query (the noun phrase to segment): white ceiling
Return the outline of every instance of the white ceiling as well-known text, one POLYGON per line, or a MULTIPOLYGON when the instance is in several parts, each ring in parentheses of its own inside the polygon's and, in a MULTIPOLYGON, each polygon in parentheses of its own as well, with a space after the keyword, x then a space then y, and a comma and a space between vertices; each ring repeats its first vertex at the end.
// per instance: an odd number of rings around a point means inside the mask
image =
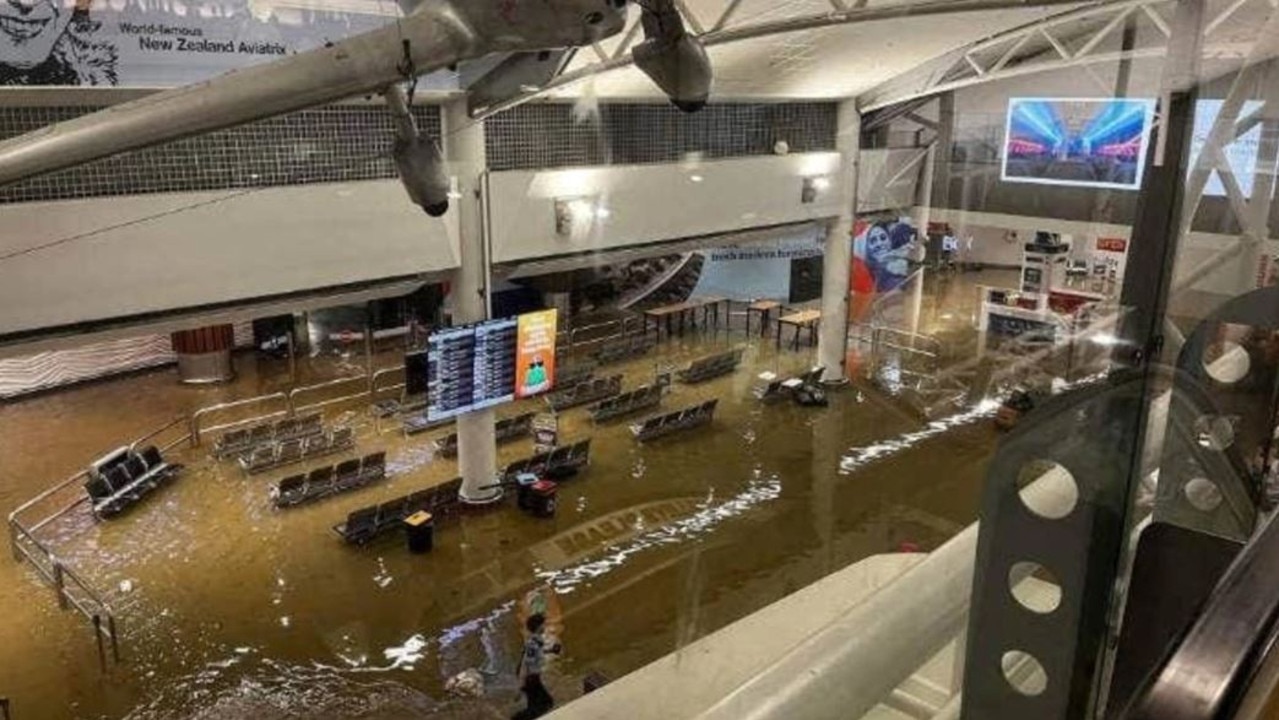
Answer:
MULTIPOLYGON (((861 22, 719 44, 708 49, 715 69, 715 96, 722 98, 833 98, 854 96, 931 59, 994 34, 1085 4, 957 13, 861 22)), ((599 75, 554 91, 554 97, 596 96, 614 98, 647 99, 661 97, 652 83, 632 66, 599 75)), ((832 0, 743 0, 727 25, 732 28, 769 21, 831 12, 832 0)), ((685 0, 690 12, 705 29, 713 27, 730 0, 685 0)), ((596 51, 588 47, 580 51, 568 68, 570 72, 600 61, 596 51)), ((868 8, 913 4, 913 0, 870 0, 868 8)), ((621 40, 619 36, 602 43, 600 49, 611 57, 621 40)))

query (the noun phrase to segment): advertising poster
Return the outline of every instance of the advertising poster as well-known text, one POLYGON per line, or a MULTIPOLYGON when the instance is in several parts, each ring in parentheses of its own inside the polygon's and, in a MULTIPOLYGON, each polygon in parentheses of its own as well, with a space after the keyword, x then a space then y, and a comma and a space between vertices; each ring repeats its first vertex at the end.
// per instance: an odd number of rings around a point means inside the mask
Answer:
POLYGON ((821 240, 813 234, 752 245, 732 245, 713 249, 703 252, 705 259, 696 288, 692 294, 696 296, 718 296, 747 301, 763 298, 786 299, 792 295, 792 270, 795 262, 822 256, 821 240))
POLYGON ((1014 98, 1009 103, 1005 140, 1002 177, 1003 181, 1136 190, 1140 187, 1156 103, 1147 99, 1014 98))
POLYGON ((919 232, 906 220, 873 222, 858 221, 855 231, 853 258, 853 289, 862 294, 878 294, 892 291, 901 285, 910 275, 909 255, 919 232))
POLYGON ((913 247, 918 240, 918 230, 903 218, 898 220, 880 221, 858 220, 854 228, 853 252, 850 283, 851 292, 850 305, 850 317, 855 321, 860 320, 872 305, 876 296, 898 289, 909 278, 911 271, 909 260, 913 247))
POLYGON ((554 377, 558 311, 552 309, 518 316, 516 377, 516 398, 525 398, 548 391, 553 387, 554 377))
POLYGON ((383 26, 401 15, 394 0, 8 0, 0 3, 0 86, 110 86, 159 88, 181 86, 321 46, 383 26))

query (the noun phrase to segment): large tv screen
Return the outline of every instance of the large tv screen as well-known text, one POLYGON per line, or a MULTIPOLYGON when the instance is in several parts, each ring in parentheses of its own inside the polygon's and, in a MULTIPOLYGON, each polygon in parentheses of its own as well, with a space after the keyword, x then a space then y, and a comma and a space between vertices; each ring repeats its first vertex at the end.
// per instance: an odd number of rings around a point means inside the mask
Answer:
POLYGON ((1002 175, 1004 181, 1070 186, 1079 186, 1136 190, 1141 184, 1155 104, 1153 100, 1142 99, 1012 98, 1009 103, 1002 175))
POLYGON ((494 407, 520 398, 529 397, 552 390, 554 383, 557 313, 553 310, 437 331, 430 336, 428 344, 427 418, 431 421, 444 420, 470 412, 494 407))

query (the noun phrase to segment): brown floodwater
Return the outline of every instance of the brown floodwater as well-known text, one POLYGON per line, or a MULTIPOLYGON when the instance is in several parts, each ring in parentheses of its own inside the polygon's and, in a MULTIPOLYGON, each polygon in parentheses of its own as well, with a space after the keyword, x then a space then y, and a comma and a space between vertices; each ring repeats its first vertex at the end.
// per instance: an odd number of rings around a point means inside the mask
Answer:
MULTIPOLYGON (((60 557, 106 596, 120 621, 122 662, 100 673, 91 627, 80 615, 59 610, 53 593, 26 564, 0 560, 0 697, 11 698, 13 720, 79 718, 180 719, 507 718, 516 702, 514 673, 519 637, 512 605, 529 589, 547 583, 559 591, 565 618, 564 653, 547 673, 559 701, 572 700, 586 674, 623 675, 859 559, 912 543, 930 550, 975 519, 985 466, 998 437, 980 413, 931 428, 876 391, 858 384, 833 393, 829 409, 758 403, 750 394, 759 372, 797 373, 813 363, 813 349, 776 351, 772 339, 746 338, 740 333, 673 338, 655 356, 616 366, 628 389, 652 380, 656 360, 677 364, 728 347, 746 345, 745 364, 734 375, 696 386, 677 385, 662 403, 669 410, 719 397, 716 421, 708 427, 642 445, 632 440, 625 421, 593 426, 584 408, 566 412, 560 432, 564 441, 593 438, 591 466, 561 487, 559 512, 553 520, 535 519, 508 507, 440 524, 431 555, 410 556, 398 536, 361 548, 347 547, 329 529, 353 510, 449 480, 456 475, 456 461, 432 456, 428 441, 448 430, 408 438, 357 409, 327 415, 356 425, 359 453, 388 450, 389 481, 296 510, 274 511, 266 492, 285 470, 247 478, 229 463, 215 464, 202 448, 175 450, 171 458, 188 465, 181 477, 117 520, 95 523, 83 506, 39 533, 60 557), (493 671, 485 699, 449 700, 442 687, 453 674, 478 666, 493 671)), ((0 512, 11 509, 110 449, 204 405, 279 389, 287 383, 285 363, 241 355, 236 383, 216 388, 182 387, 168 368, 0 405, 0 512)), ((974 293, 968 280, 941 289, 955 297, 929 299, 929 325, 967 322, 974 293)), ((319 360, 303 364, 308 378, 352 372, 352 365, 319 360)), ((500 446, 500 464, 532 453, 530 440, 500 446)), ((528 401, 501 410, 502 416, 540 407, 528 401)))

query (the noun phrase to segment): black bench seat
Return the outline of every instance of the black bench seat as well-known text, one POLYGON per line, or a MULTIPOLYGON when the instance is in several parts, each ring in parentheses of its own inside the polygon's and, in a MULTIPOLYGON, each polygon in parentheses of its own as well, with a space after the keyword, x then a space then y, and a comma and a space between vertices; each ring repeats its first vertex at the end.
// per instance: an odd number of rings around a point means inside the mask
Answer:
POLYGON ((84 485, 90 500, 93 514, 99 518, 110 518, 129 508, 179 474, 184 466, 166 462, 156 446, 148 446, 139 452, 126 448, 121 448, 95 463, 90 469, 84 485))

